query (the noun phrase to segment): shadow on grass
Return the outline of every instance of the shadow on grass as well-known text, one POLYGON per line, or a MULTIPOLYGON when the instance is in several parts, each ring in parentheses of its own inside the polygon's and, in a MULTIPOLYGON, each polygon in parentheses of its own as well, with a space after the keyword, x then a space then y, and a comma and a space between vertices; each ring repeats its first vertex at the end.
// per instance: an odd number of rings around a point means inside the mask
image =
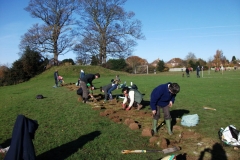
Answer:
POLYGON ((83 147, 88 142, 93 140, 101 134, 101 132, 99 131, 95 131, 85 135, 84 135, 73 141, 62 145, 58 147, 52 149, 37 156, 37 160, 51 160, 53 159, 62 160, 66 159, 73 154, 78 151, 78 149, 83 147))
POLYGON ((141 100, 143 101, 140 103, 144 106, 141 108, 145 108, 150 105, 150 101, 141 100))
POLYGON ((216 143, 212 146, 212 148, 213 149, 207 148, 202 151, 198 160, 203 160, 204 158, 205 153, 207 152, 211 154, 212 156, 211 160, 227 160, 226 152, 225 151, 221 145, 222 144, 216 143))
POLYGON ((172 125, 175 125, 176 124, 176 120, 177 118, 181 118, 184 114, 188 114, 189 112, 189 110, 181 109, 177 110, 174 110, 170 111, 170 112, 172 119, 172 125))

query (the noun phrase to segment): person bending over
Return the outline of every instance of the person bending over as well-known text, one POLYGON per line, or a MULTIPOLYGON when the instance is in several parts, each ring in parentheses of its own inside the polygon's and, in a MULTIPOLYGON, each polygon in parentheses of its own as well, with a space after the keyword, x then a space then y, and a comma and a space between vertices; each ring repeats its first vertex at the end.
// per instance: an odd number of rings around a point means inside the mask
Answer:
POLYGON ((157 134, 157 127, 158 121, 160 117, 160 112, 161 108, 164 114, 164 118, 168 132, 169 135, 172 135, 171 125, 171 121, 172 119, 170 113, 170 106, 171 108, 175 100, 176 94, 180 92, 180 87, 177 83, 173 83, 169 82, 165 84, 162 84, 153 89, 150 99, 150 106, 152 110, 153 117, 152 128, 152 135, 157 134))
POLYGON ((87 103, 85 102, 88 101, 88 92, 87 83, 89 83, 93 91, 94 88, 92 82, 95 78, 96 79, 100 78, 100 74, 98 73, 95 74, 87 74, 82 78, 81 79, 80 84, 82 88, 83 92, 83 103, 87 103))
POLYGON ((123 95, 124 93, 124 98, 123 103, 122 105, 123 109, 130 110, 134 105, 134 107, 136 106, 138 111, 139 110, 143 107, 142 106, 141 104, 143 97, 143 96, 138 90, 126 87, 125 86, 122 90, 123 95), (127 103, 129 103, 128 107, 127 104, 127 103))

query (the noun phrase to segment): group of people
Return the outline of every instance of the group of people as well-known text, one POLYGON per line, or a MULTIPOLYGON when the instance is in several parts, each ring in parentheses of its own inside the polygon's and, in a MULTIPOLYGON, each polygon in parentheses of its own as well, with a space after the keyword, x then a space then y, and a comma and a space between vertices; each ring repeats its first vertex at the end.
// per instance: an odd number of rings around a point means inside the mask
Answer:
MULTIPOLYGON (((163 112, 163 114, 165 122, 168 132, 169 135, 172 135, 171 123, 172 119, 170 113, 170 109, 172 106, 175 100, 176 95, 180 92, 180 87, 177 83, 173 83, 169 82, 165 84, 162 84, 153 89, 151 93, 150 100, 150 105, 152 112, 153 117, 152 126, 152 135, 157 135, 158 121, 160 118, 160 113, 163 112)), ((122 92, 125 96, 122 105, 123 109, 129 110, 133 107, 137 107, 138 111, 139 110, 143 107, 141 103, 143 99, 143 96, 137 89, 125 87, 122 90, 122 92), (128 107, 127 105, 128 102, 128 107)))
MULTIPOLYGON (((178 83, 174 83, 168 82, 169 83, 162 84, 153 89, 151 93, 150 100, 150 105, 152 112, 153 117, 152 126, 152 135, 158 134, 157 133, 158 121, 160 118, 160 113, 163 112, 163 114, 165 122, 168 132, 169 135, 172 135, 171 123, 172 119, 170 113, 170 109, 172 106, 175 100, 176 95, 180 92, 180 87, 178 83)), ((122 108, 127 111, 133 109, 131 108, 136 107, 138 111, 139 110, 144 106, 141 104, 143 100, 143 94, 139 92, 138 88, 136 87, 132 87, 125 86, 122 88, 122 92, 124 96, 124 98, 122 104, 122 108)), ((79 83, 81 92, 82 100, 83 103, 87 103, 89 101, 89 97, 93 97, 93 93, 90 91, 94 91, 94 87, 92 83, 93 80, 96 79, 100 78, 100 74, 99 73, 93 74, 87 74, 85 75, 83 70, 81 70, 80 74, 79 83)), ((110 83, 102 87, 100 87, 100 92, 104 92, 104 102, 107 102, 108 100, 112 100, 112 91, 114 91, 119 86, 120 80, 119 75, 116 75, 115 79, 112 79, 110 83)))
MULTIPOLYGON (((200 78, 200 72, 201 70, 199 66, 197 66, 196 71, 197 78, 200 78)), ((185 71, 188 78, 189 76, 190 78, 190 69, 188 68, 187 67, 185 71)))

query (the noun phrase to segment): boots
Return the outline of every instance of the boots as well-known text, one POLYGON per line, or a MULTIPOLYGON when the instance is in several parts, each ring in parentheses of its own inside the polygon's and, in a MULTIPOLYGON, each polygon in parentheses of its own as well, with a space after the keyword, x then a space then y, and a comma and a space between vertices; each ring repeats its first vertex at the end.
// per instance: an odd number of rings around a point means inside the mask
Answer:
POLYGON ((157 134, 157 128, 158 120, 154 119, 153 120, 152 124, 152 128, 151 132, 152 136, 156 134, 157 134))
POLYGON ((169 135, 172 135, 173 134, 171 130, 171 119, 167 119, 169 120, 165 120, 167 129, 169 135))

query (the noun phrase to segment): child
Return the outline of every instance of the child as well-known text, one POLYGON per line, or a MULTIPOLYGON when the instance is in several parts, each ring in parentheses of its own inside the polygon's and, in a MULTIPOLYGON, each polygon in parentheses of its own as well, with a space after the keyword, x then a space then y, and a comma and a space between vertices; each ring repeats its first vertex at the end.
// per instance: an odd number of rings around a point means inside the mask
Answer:
POLYGON ((61 86, 64 82, 63 77, 62 76, 58 76, 58 80, 60 83, 61 86))

